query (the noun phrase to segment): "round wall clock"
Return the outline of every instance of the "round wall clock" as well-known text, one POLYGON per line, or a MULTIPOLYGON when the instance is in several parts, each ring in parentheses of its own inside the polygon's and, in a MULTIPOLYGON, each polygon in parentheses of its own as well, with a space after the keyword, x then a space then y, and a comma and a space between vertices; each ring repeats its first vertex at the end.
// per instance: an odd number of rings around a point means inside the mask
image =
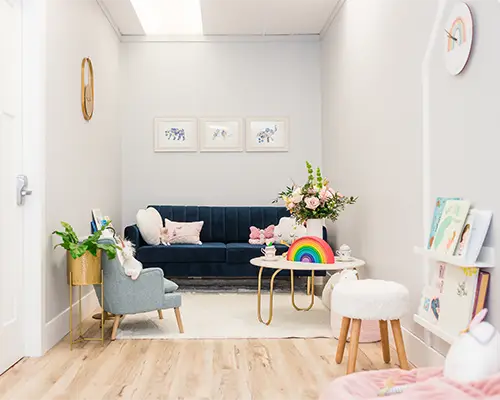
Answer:
POLYGON ((94 109, 94 74, 93 67, 91 59, 87 57, 82 60, 81 69, 81 100, 82 112, 85 120, 89 121, 92 118, 94 109))
POLYGON ((472 50, 473 36, 473 19, 471 11, 466 3, 460 2, 454 6, 449 17, 446 22, 445 29, 445 60, 448 71, 453 75, 457 75, 461 73, 465 67, 469 59, 472 50))

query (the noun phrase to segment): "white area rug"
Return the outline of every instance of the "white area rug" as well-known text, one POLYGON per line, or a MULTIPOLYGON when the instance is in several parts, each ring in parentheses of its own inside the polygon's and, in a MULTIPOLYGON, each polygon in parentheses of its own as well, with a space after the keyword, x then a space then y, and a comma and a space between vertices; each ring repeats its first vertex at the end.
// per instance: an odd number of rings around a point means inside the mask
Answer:
MULTIPOLYGON (((117 335, 117 339, 206 339, 229 338, 305 338, 332 337, 329 312, 323 305, 320 299, 316 297, 314 306, 309 312, 296 311, 291 304, 291 297, 289 293, 274 293, 274 315, 271 323, 268 327, 257 320, 257 293, 248 294, 240 293, 183 293, 181 312, 185 333, 180 335, 176 322, 174 310, 163 310, 164 320, 159 320, 157 312, 125 316, 120 325, 117 335)), ((302 293, 296 293, 296 304, 300 307, 306 307, 310 301, 310 297, 302 293)), ((262 308, 263 320, 267 319, 269 307, 269 297, 266 293, 262 299, 262 308)))

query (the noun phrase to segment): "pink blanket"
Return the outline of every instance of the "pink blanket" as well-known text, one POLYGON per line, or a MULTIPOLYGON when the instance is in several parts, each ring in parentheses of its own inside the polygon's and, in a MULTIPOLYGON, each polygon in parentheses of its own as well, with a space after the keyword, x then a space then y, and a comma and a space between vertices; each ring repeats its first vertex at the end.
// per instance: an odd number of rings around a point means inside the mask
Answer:
POLYGON ((410 385, 403 393, 385 397, 389 399, 422 400, 443 400, 500 399, 500 374, 490 377, 489 379, 468 384, 460 384, 443 377, 442 368, 421 368, 410 371, 404 371, 396 369, 362 372, 353 374, 335 379, 326 389, 319 400, 379 400, 383 398, 377 396, 380 389, 385 386, 388 379, 392 379, 395 385, 410 385))

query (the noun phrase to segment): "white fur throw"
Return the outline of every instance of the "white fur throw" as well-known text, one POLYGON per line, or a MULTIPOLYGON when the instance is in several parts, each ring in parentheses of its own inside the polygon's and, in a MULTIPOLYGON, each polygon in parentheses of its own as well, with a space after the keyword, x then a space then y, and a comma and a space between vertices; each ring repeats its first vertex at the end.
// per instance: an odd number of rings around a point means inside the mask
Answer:
POLYGON ((399 319, 405 315, 409 309, 409 292, 404 286, 395 282, 380 280, 346 280, 339 283, 333 289, 331 305, 333 311, 343 316, 354 319, 369 320, 394 320, 399 319))

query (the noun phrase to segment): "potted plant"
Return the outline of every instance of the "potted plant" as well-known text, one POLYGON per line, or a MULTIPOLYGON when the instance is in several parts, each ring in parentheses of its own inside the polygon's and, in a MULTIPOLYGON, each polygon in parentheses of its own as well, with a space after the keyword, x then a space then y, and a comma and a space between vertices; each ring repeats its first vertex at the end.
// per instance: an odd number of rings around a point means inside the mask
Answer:
POLYGON ((76 285, 98 284, 101 283, 101 251, 105 251, 110 260, 116 257, 118 247, 114 244, 98 242, 103 232, 109 225, 111 221, 104 223, 101 228, 85 239, 80 241, 71 225, 65 222, 60 223, 64 227, 64 231, 56 231, 52 232, 61 238, 62 242, 54 247, 62 246, 67 252, 68 280, 71 284, 76 285))
POLYGON ((291 215, 300 223, 306 222, 308 236, 323 237, 322 231, 324 219, 336 220, 347 205, 356 203, 357 197, 348 197, 334 190, 330 187, 328 179, 324 178, 319 167, 315 171, 310 163, 306 161, 308 176, 307 182, 302 186, 293 185, 278 194, 278 198, 273 201, 273 203, 283 200, 291 215))

